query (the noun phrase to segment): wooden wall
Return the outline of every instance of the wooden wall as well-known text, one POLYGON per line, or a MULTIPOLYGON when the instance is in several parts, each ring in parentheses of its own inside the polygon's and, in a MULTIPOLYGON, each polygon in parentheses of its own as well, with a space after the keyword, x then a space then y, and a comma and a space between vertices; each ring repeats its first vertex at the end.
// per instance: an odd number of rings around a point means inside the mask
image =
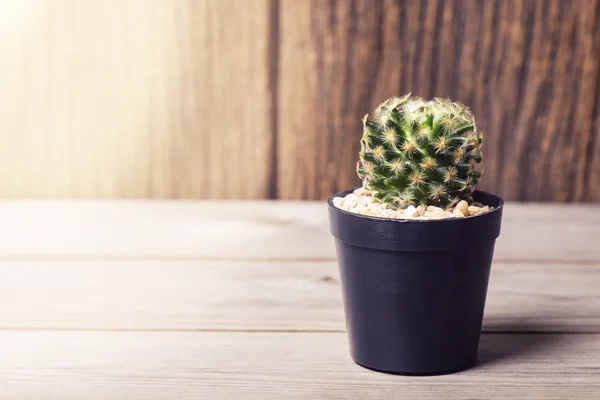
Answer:
POLYGON ((331 0, 25 0, 0 3, 0 198, 255 198, 322 199, 333 192, 359 184, 354 171, 362 116, 387 97, 408 92, 427 97, 449 96, 471 106, 486 137, 484 189, 495 191, 510 200, 537 201, 600 201, 600 0, 423 0, 419 1, 331 0))

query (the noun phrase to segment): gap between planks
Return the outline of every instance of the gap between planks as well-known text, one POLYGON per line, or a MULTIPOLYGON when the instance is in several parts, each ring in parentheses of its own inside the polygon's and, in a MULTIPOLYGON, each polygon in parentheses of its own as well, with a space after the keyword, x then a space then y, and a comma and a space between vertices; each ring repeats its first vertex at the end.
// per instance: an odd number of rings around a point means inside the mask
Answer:
MULTIPOLYGON (((338 334, 342 333, 346 334, 346 330, 336 329, 289 329, 283 328, 279 329, 273 328, 274 329, 259 328, 254 329, 234 328, 224 328, 220 329, 214 328, 196 328, 198 329, 186 328, 163 329, 157 328, 143 328, 139 329, 131 328, 50 328, 18 327, 4 328, 0 327, 0 332, 88 332, 127 333, 150 333, 154 332, 159 333, 174 333, 178 332, 185 333, 289 333, 291 334, 296 333, 303 334, 307 333, 318 334, 338 334)), ((564 335, 600 335, 600 332, 555 331, 519 331, 483 329, 481 335, 564 335)))
MULTIPOLYGON (((104 261, 127 262, 152 261, 163 262, 184 262, 188 261, 211 262, 267 263, 326 263, 337 262, 337 258, 332 257, 312 258, 307 257, 301 258, 279 257, 214 257, 192 256, 167 256, 115 255, 57 255, 53 254, 43 255, 16 254, 12 255, 4 255, 0 254, 0 261, 31 261, 42 262, 47 261, 51 262, 60 261, 104 261)), ((543 259, 518 259, 502 258, 494 262, 505 264, 531 264, 562 265, 566 264, 577 265, 598 265, 600 269, 600 260, 581 260, 543 259)))

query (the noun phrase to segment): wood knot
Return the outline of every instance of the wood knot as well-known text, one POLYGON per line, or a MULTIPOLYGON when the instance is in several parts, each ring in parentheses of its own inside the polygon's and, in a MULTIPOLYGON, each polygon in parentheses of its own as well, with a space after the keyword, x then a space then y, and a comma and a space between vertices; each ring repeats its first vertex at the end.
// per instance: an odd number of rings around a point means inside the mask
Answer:
POLYGON ((327 283, 337 283, 337 281, 334 277, 328 276, 324 276, 320 278, 319 281, 327 283))

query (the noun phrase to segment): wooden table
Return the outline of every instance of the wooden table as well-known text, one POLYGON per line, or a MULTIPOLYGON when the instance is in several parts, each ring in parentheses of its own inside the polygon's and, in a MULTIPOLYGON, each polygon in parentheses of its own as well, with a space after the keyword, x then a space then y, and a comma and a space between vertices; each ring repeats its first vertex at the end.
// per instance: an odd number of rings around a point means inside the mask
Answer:
POLYGON ((335 254, 324 203, 278 202, 134 202, 86 201, 56 202, 0 202, 0 399, 397 399, 441 398, 446 399, 600 399, 600 206, 506 205, 502 236, 497 243, 477 367, 463 373, 434 377, 401 377, 374 372, 353 364, 348 353, 335 254))

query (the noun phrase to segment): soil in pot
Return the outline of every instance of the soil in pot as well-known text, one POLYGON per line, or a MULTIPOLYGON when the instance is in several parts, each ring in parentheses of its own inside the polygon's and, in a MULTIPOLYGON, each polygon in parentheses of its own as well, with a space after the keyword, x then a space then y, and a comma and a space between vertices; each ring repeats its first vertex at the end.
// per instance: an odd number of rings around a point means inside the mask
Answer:
POLYGON ((459 218, 473 216, 494 210, 493 206, 486 205, 476 202, 469 203, 463 199, 454 206, 444 208, 433 206, 410 206, 404 209, 394 210, 387 204, 376 199, 371 192, 363 188, 359 188, 344 196, 334 197, 332 202, 334 206, 349 212, 376 217, 398 219, 416 219, 425 220, 436 219, 459 218))

